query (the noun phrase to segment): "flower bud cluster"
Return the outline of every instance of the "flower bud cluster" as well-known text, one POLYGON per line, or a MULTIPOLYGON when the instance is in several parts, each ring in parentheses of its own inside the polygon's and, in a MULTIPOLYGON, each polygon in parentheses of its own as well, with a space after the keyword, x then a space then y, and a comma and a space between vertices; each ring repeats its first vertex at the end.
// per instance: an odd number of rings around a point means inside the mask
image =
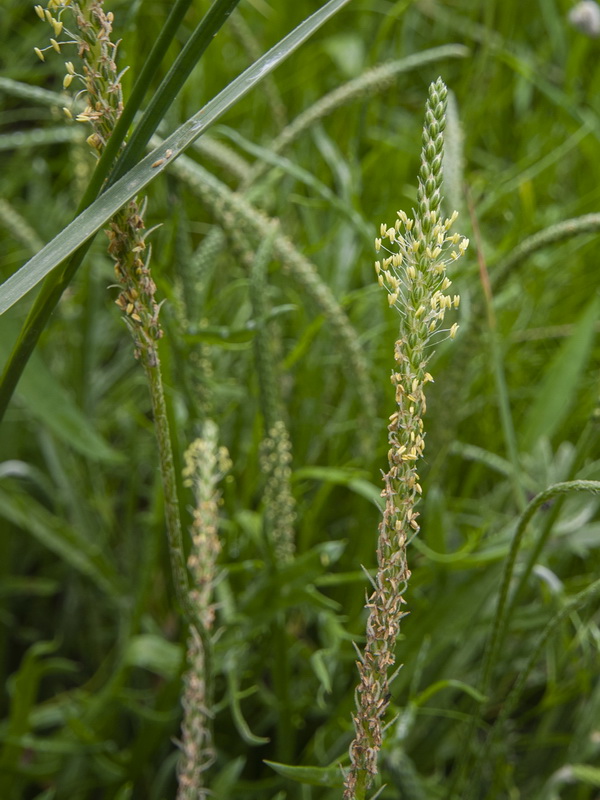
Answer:
POLYGON ((261 447, 260 461, 261 471, 266 478, 264 496, 266 529, 273 545, 275 556, 281 562, 290 561, 295 549, 294 537, 295 509, 295 501, 291 491, 292 459, 290 438, 285 425, 281 419, 274 423, 261 447))

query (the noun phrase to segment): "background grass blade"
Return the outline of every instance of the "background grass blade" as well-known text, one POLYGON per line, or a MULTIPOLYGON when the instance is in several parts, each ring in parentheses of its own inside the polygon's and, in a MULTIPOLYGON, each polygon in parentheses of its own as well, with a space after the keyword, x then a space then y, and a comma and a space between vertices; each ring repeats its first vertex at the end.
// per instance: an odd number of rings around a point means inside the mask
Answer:
POLYGON ((575 326, 573 333, 562 345, 552 359, 538 385, 537 395, 523 421, 521 436, 521 445, 524 450, 530 450, 541 436, 553 437, 571 410, 577 398, 580 380, 592 351, 600 305, 598 298, 594 297, 582 314, 575 326))

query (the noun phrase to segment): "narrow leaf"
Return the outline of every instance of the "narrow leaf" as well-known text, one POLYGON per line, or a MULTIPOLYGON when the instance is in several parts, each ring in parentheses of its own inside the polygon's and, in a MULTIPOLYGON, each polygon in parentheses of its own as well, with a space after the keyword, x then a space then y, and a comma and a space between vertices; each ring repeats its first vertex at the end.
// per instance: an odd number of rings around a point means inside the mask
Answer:
POLYGON ((524 450, 529 450, 541 436, 551 437, 558 429, 564 421, 577 396, 580 378, 589 359, 595 332, 595 326, 599 311, 599 300, 595 297, 589 304, 581 316, 571 337, 564 342, 550 363, 538 388, 536 397, 524 421, 521 445, 524 450))
POLYGON ((339 788, 343 786, 343 775, 339 766, 332 766, 323 768, 312 766, 293 766, 271 761, 265 760, 264 763, 282 776, 300 783, 316 786, 322 786, 332 788, 339 788))
POLYGON ((1 485, 0 490, 0 515, 15 525, 32 534, 40 543, 61 558, 72 567, 93 582, 96 586, 118 604, 121 594, 118 577, 114 569, 101 552, 83 533, 64 522, 30 496, 1 485))

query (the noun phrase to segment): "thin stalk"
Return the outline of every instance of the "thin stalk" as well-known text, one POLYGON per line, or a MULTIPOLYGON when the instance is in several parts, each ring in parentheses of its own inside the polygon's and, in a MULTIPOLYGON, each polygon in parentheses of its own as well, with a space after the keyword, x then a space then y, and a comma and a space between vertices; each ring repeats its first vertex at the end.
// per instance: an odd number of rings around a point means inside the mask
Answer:
MULTIPOLYGON (((536 541, 528 556, 524 569, 521 573, 511 598, 508 612, 518 605, 534 567, 538 560, 540 555, 546 544, 563 507, 566 498, 564 495, 559 497, 553 505, 544 523, 536 541)), ((593 450, 598 437, 598 423, 590 421, 582 433, 578 443, 576 455, 567 477, 567 481, 573 481, 584 462, 589 452, 593 450)))
POLYGON ((155 428, 158 446, 160 467, 165 503, 165 513, 171 568, 178 600, 183 612, 189 616, 189 588, 187 572, 185 564, 183 540, 177 490, 177 482, 162 379, 159 360, 154 365, 144 350, 141 356, 150 394, 155 428))
POLYGON ((511 542, 511 547, 505 564, 496 613, 494 619, 492 631, 484 662, 479 690, 485 695, 489 687, 492 676, 492 672, 505 637, 508 626, 510 606, 508 601, 510 586, 514 573, 517 556, 529 523, 537 510, 546 502, 558 496, 574 492, 590 492, 596 494, 600 493, 600 482, 579 480, 563 482, 555 484, 539 494, 531 501, 524 512, 520 516, 517 527, 511 542))
MULTIPOLYGON (((511 542, 511 547, 505 565, 490 637, 485 651, 479 687, 482 694, 486 695, 492 683, 494 668, 507 633, 511 609, 515 600, 509 601, 509 593, 517 557, 529 523, 538 509, 552 498, 578 491, 591 492, 595 494, 600 493, 600 481, 568 481, 551 486, 532 500, 520 517, 511 542)), ((476 727, 482 716, 483 708, 477 713, 473 715, 465 737, 464 757, 450 788, 449 797, 455 797, 455 791, 459 791, 461 797, 476 797, 478 792, 477 779, 472 776, 474 766, 478 777, 480 773, 479 767, 482 763, 482 746, 471 747, 476 727), (468 780, 470 787, 470 794, 466 791, 465 784, 468 780)))
MULTIPOLYGON (((600 594, 600 580, 596 580, 566 603, 558 612, 554 613, 544 628, 530 654, 526 664, 519 674, 509 694, 503 701, 500 712, 494 724, 493 729, 482 747, 473 772, 470 777, 470 790, 461 796, 467 798, 480 798, 482 790, 481 779, 484 768, 490 767, 494 770, 493 779, 494 783, 484 797, 489 798, 497 797, 498 770, 491 754, 494 745, 502 735, 507 721, 514 710, 525 688, 528 679, 552 634, 556 634, 562 622, 592 601, 600 594)), ((597 493, 600 489, 600 484, 593 490, 597 493)))
POLYGON ((497 322, 495 314, 490 280, 484 255, 478 223, 472 202, 469 196, 469 208, 479 265, 480 275, 487 315, 491 359, 494 374, 501 424, 508 458, 512 465, 511 480, 515 501, 519 511, 523 511, 527 503, 520 477, 521 470, 516 437, 510 406, 510 402, 503 362, 503 357, 499 339, 497 322))
POLYGON ((277 618, 274 626, 275 648, 274 652, 275 662, 272 673, 279 706, 277 720, 277 738, 276 745, 277 759, 282 763, 290 763, 293 757, 294 749, 294 731, 291 718, 290 685, 290 649, 286 640, 286 628, 284 616, 282 612, 277 618))

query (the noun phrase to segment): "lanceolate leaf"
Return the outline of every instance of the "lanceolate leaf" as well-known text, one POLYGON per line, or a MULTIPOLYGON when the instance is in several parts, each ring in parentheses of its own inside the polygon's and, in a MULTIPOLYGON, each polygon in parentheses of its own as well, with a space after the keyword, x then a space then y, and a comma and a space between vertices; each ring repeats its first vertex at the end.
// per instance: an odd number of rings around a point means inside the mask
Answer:
POLYGON ((343 786, 343 773, 338 765, 323 768, 314 766, 293 766, 271 761, 265 760, 265 764, 281 775, 297 782, 310 785, 337 788, 343 786))
POLYGON ((157 148, 134 167, 84 211, 67 227, 0 287, 0 313, 3 313, 35 286, 53 269, 93 235, 120 208, 147 185, 212 124, 286 58, 336 12, 346 4, 349 0, 332 0, 302 23, 236 79, 202 109, 182 125, 157 148))

